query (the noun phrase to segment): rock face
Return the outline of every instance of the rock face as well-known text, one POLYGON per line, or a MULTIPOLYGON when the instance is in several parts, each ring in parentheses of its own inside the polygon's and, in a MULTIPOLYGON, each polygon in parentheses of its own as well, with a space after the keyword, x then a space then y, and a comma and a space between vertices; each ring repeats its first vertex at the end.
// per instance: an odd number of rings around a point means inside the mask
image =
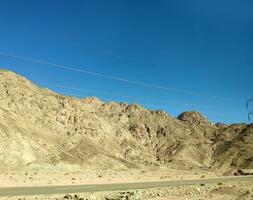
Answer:
POLYGON ((211 123, 198 112, 184 112, 176 119, 161 111, 150 111, 136 104, 116 103, 105 103, 96 98, 79 99, 72 97, 59 95, 47 89, 38 87, 26 79, 10 71, 0 70, 0 167, 50 164, 48 165, 69 164, 80 165, 85 168, 102 169, 118 169, 173 164, 183 166, 210 167, 253 167, 253 125, 234 125, 218 128, 211 123))
POLYGON ((204 116, 200 113, 195 111, 187 111, 189 112, 184 112, 180 114, 177 118, 178 119, 185 123, 186 123, 193 126, 195 125, 200 126, 209 127, 213 127, 213 124, 207 119, 208 118, 204 116))

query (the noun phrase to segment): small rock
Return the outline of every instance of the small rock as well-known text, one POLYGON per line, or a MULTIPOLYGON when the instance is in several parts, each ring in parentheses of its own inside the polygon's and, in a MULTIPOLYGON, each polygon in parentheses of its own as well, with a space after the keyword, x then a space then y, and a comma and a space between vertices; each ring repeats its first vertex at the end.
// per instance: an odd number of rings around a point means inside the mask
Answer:
POLYGON ((67 193, 64 197, 64 199, 73 199, 72 195, 68 194, 67 193))

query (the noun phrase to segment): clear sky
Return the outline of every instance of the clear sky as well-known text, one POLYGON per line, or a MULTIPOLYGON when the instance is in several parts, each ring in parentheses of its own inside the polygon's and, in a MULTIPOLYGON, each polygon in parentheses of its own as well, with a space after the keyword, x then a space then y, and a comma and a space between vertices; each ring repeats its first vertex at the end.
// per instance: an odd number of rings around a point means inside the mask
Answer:
POLYGON ((162 109, 174 116, 185 110, 197 110, 205 114, 214 122, 221 121, 226 123, 247 122, 247 111, 245 107, 245 101, 253 95, 253 0, 247 0, 145 0, 46 0, 42 1, 26 0, 2 0, 0 4, 0 51, 6 53, 32 58, 117 77, 182 90, 187 92, 174 91, 144 86, 110 79, 89 74, 66 70, 47 65, 22 60, 0 55, 0 68, 6 68, 14 71, 41 85, 49 84, 85 89, 114 94, 105 94, 57 87, 50 85, 46 86, 63 94, 73 94, 83 96, 95 96, 107 100, 134 102, 140 103, 151 109, 162 109), (142 97, 146 99, 133 99, 128 96, 142 97), (211 96, 226 97, 224 98, 216 98, 211 96), (198 95, 194 93, 200 93, 206 95, 198 95))

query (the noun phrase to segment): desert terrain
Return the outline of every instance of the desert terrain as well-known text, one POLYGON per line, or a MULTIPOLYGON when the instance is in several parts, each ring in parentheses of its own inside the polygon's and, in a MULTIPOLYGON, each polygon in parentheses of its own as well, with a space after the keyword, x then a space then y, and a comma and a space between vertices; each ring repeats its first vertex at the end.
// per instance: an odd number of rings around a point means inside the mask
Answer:
MULTIPOLYGON (((251 175, 253 167, 253 124, 235 124, 227 125, 220 123, 214 124, 199 112, 189 111, 181 113, 176 119, 163 111, 148 110, 136 104, 109 102, 103 102, 95 97, 81 98, 60 95, 48 89, 37 86, 25 78, 13 72, 0 69, 0 187, 28 186, 69 185, 140 182, 205 178, 240 175, 251 175)), ((67 194, 21 197, 0 197, 0 199, 27 199, 106 199, 155 199, 159 200, 166 199, 253 199, 253 182, 220 183, 208 185, 186 186, 140 190, 125 192, 104 192, 76 194, 67 194)))

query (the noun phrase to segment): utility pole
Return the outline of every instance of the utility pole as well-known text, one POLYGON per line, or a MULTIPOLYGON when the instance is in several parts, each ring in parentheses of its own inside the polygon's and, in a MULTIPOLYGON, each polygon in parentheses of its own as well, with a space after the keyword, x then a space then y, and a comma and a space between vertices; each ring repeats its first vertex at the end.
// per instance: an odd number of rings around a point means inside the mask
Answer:
MULTIPOLYGON (((252 97, 247 101, 246 102, 246 108, 249 109, 249 103, 252 102, 253 102, 253 97, 252 97)), ((251 121, 250 116, 253 115, 253 111, 252 111, 248 113, 248 120, 251 121)))

